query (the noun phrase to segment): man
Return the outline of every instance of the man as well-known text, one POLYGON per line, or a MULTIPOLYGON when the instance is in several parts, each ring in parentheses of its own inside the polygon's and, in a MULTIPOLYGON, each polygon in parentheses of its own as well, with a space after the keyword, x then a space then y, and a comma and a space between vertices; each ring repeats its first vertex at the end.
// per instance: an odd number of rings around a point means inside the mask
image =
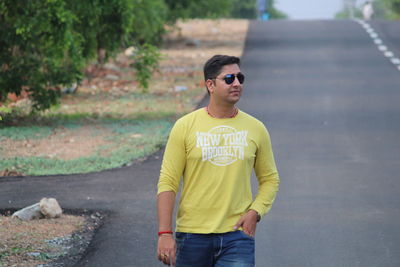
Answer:
POLYGON ((363 12, 363 16, 364 20, 371 20, 372 17, 374 13, 373 7, 371 2, 370 1, 366 1, 366 3, 364 4, 362 12, 363 12))
POLYGON ((158 186, 158 197, 157 202, 158 210, 159 234, 157 254, 159 260, 168 265, 175 265, 179 267, 238 266, 246 267, 254 266, 254 238, 257 222, 271 207, 278 189, 279 179, 273 156, 268 132, 262 123, 234 106, 239 100, 243 91, 244 76, 240 70, 240 59, 232 56, 216 55, 208 60, 204 67, 205 82, 210 98, 208 106, 197 110, 179 119, 171 131, 164 155, 158 186), (175 200, 180 184, 183 178, 182 189, 176 223, 175 240, 172 231, 172 217, 175 200), (253 202, 250 179, 254 167, 259 184, 258 194, 253 202))

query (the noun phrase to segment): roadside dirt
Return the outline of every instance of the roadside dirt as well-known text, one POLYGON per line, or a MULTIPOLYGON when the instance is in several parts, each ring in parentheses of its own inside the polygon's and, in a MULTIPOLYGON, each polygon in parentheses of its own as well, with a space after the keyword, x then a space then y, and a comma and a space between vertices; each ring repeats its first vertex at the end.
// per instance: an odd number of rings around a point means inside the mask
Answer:
MULTIPOLYGON (((89 66, 86 71, 87 77, 78 88, 79 93, 63 95, 59 109, 55 112, 66 114, 84 113, 101 115, 105 112, 112 112, 122 117, 136 112, 151 111, 164 105, 166 110, 182 113, 190 112, 205 93, 202 78, 202 69, 204 62, 214 54, 226 54, 240 56, 243 50, 248 26, 248 20, 230 20, 226 19, 210 20, 199 20, 195 19, 177 23, 176 27, 167 34, 164 41, 165 44, 161 51, 163 58, 160 65, 160 70, 154 74, 149 94, 157 96, 159 101, 171 94, 179 94, 180 87, 193 92, 184 97, 175 97, 173 101, 163 102, 145 102, 141 103, 125 101, 120 101, 125 97, 141 90, 134 79, 135 71, 129 67, 132 62, 126 51, 120 54, 102 67, 89 66)), ((94 131, 98 132, 97 125, 88 125, 77 130, 67 129, 61 126, 54 129, 50 136, 40 139, 31 139, 17 140, 9 138, 0 138, 0 158, 28 157, 35 156, 68 160, 91 155, 99 147, 107 144, 107 138, 112 134, 105 129, 99 134, 93 135, 94 131)), ((13 170, 0 170, 0 176, 21 175, 13 170)))
POLYGON ((94 232, 100 226, 103 217, 99 213, 80 215, 72 215, 64 214, 59 218, 34 220, 26 222, 22 221, 17 218, 12 218, 6 213, 7 216, 0 214, 0 266, 16 266, 21 267, 44 266, 48 267, 65 266, 70 266, 80 258, 89 244, 94 232))
POLYGON ((95 134, 92 132, 93 128, 88 126, 84 126, 77 130, 67 129, 60 127, 54 130, 52 134, 46 138, 40 139, 11 140, 0 142, 3 151, 1 155, 5 158, 11 158, 16 156, 16 150, 19 157, 31 157, 36 156, 50 158, 56 158, 66 160, 70 160, 79 157, 83 157, 91 155, 94 150, 100 145, 104 144, 107 142, 104 137, 109 136, 110 134, 108 129, 101 129, 102 133, 98 134, 98 128, 95 134))

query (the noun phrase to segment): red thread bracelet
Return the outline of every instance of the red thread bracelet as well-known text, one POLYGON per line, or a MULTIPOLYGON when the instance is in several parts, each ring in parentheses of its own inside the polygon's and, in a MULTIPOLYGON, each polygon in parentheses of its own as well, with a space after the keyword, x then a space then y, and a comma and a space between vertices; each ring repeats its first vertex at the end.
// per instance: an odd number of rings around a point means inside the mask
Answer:
POLYGON ((173 234, 173 232, 171 231, 160 231, 159 233, 158 231, 158 236, 162 235, 163 234, 173 234))

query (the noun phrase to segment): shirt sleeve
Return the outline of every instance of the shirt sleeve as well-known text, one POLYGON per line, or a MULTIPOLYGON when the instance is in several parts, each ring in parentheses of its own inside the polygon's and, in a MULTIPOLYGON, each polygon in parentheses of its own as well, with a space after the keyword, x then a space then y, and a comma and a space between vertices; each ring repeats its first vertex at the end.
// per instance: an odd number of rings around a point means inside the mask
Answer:
POLYGON ((260 142, 257 149, 254 169, 258 180, 259 184, 258 192, 256 197, 249 209, 252 209, 258 212, 261 217, 265 215, 271 208, 276 196, 279 186, 280 181, 274 158, 269 134, 264 125, 263 127, 263 131, 260 138, 260 142))
POLYGON ((185 131, 182 122, 178 120, 173 127, 170 133, 169 139, 168 139, 163 158, 158 185, 158 194, 162 192, 169 191, 178 192, 181 179, 185 168, 186 160, 185 140, 184 139, 185 131))

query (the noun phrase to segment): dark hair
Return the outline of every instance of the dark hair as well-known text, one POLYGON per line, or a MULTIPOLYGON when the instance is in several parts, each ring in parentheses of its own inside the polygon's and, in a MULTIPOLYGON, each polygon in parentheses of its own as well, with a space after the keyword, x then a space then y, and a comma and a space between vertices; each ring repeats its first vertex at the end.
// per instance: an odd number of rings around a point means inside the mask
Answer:
MULTIPOLYGON (((203 69, 204 73, 204 78, 206 82, 209 79, 214 79, 220 74, 222 69, 225 65, 236 64, 240 67, 240 58, 234 56, 222 55, 215 55, 209 59, 205 64, 203 69)), ((207 89, 207 90, 209 94, 208 87, 207 89)))

